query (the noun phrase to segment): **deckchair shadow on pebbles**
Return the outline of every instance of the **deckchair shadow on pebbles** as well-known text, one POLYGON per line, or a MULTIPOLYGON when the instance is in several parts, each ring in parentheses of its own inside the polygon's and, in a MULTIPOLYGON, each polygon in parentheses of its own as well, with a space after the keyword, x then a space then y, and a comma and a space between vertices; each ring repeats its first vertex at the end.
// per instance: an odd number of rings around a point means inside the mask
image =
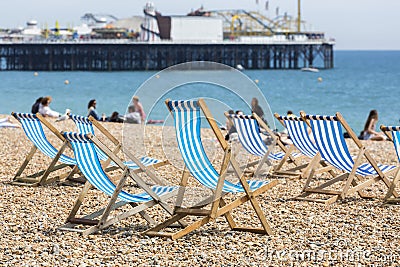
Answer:
MULTIPOLYGON (((72 147, 80 172, 85 176, 87 180, 70 213, 67 219, 67 223, 58 229, 62 230, 79 232, 84 235, 88 235, 104 229, 132 215, 139 214, 150 224, 155 224, 154 220, 144 211, 158 204, 171 215, 173 210, 164 202, 169 198, 177 194, 177 186, 169 186, 157 185, 150 187, 144 181, 137 173, 127 166, 107 147, 102 143, 91 133, 83 134, 64 132, 63 135, 72 147), (107 206, 97 211, 79 218, 76 217, 78 211, 89 191, 93 186, 111 197, 107 206), (103 169, 95 147, 97 147, 121 169, 122 173, 119 180, 116 185, 112 182, 103 169), (127 182, 127 178, 131 178, 144 192, 137 194, 131 194, 123 189, 127 182), (113 216, 109 216, 111 212, 127 204, 132 207, 127 211, 122 211, 113 216), (121 201, 117 202, 118 198, 121 201)), ((131 155, 132 160, 137 164, 137 168, 151 177, 153 176, 138 159, 131 155)))
POLYGON ((203 99, 195 101, 173 101, 167 100, 166 104, 174 119, 177 142, 182 157, 186 167, 182 175, 181 181, 173 216, 162 223, 144 233, 150 236, 161 236, 176 239, 184 236, 221 216, 224 216, 232 230, 243 231, 264 234, 272 234, 272 231, 263 212, 260 207, 256 197, 276 185, 278 181, 247 181, 242 173, 238 164, 232 157, 229 145, 224 138, 203 99), (201 111, 202 111, 219 142, 224 152, 224 157, 222 162, 221 169, 219 173, 212 165, 204 149, 201 138, 201 111), (202 185, 212 190, 212 196, 191 207, 182 207, 182 203, 190 174, 202 185), (255 212, 257 217, 261 223, 261 228, 242 227, 237 226, 232 216, 231 211, 248 201, 250 201, 251 205, 255 212), (183 229, 176 232, 167 232, 162 230, 177 221, 188 216, 202 217, 183 229), (225 179, 229 163, 231 163, 239 179, 239 183, 235 184, 225 179), (223 197, 229 193, 236 194, 245 193, 241 196, 229 203, 226 203, 223 197), (210 204, 211 208, 207 209, 210 204))
MULTIPOLYGON (((380 128, 387 136, 393 143, 399 163, 400 163, 400 126, 387 126, 381 125, 380 128)), ((394 178, 384 199, 384 202, 390 204, 396 203, 400 203, 400 198, 398 197, 394 197, 394 191, 398 182, 400 181, 400 168, 398 168, 397 173, 394 178)))
POLYGON ((12 116, 16 118, 21 124, 24 131, 29 140, 34 144, 13 179, 13 184, 22 185, 35 186, 44 185, 56 181, 60 181, 71 177, 71 170, 76 164, 76 160, 61 153, 60 151, 62 147, 58 150, 48 141, 44 132, 42 125, 44 125, 63 142, 65 139, 55 127, 39 114, 15 113, 13 111, 12 116), (38 150, 53 160, 47 168, 36 173, 25 176, 22 175, 27 166, 35 154, 38 150), (49 175, 53 172, 67 167, 68 172, 54 177, 49 178, 49 175), (58 161, 61 163, 57 165, 58 161))
POLYGON ((274 116, 287 130, 288 135, 293 143, 291 146, 296 148, 305 157, 311 159, 309 162, 298 166, 291 170, 301 171, 300 178, 306 178, 310 175, 315 175, 323 173, 328 172, 333 176, 336 176, 335 172, 333 172, 334 167, 329 165, 323 160, 318 152, 318 149, 311 139, 308 130, 312 131, 302 117, 291 117, 281 116, 275 112, 274 116), (309 173, 312 168, 313 173, 309 173), (320 168, 316 169, 320 164, 320 168))
POLYGON ((293 153, 292 148, 287 148, 279 139, 275 134, 261 118, 254 113, 250 116, 244 115, 229 114, 225 111, 225 116, 232 121, 236 129, 238 136, 240 142, 247 152, 253 155, 261 158, 262 159, 247 164, 246 167, 254 166, 258 164, 253 176, 256 177, 260 175, 264 164, 272 168, 272 174, 276 174, 279 176, 298 176, 299 174, 294 172, 295 169, 282 170, 283 165, 286 163, 291 163, 298 167, 299 163, 295 159, 301 154, 297 153, 293 153), (260 127, 265 130, 273 141, 268 147, 263 140, 263 136, 262 136, 260 127), (271 152, 277 146, 279 147, 280 151, 276 153, 271 152), (272 164, 271 160, 278 161, 276 165, 272 164))
MULTIPOLYGON (((307 115, 302 112, 302 117, 309 121, 318 151, 323 159, 336 168, 344 172, 326 182, 312 188, 310 184, 313 177, 311 176, 307 179, 306 184, 302 194, 297 199, 302 200, 323 202, 327 204, 335 202, 339 199, 343 199, 352 194, 357 193, 362 197, 368 197, 361 191, 376 182, 383 181, 388 188, 390 184, 387 174, 395 170, 396 166, 377 164, 364 145, 358 139, 356 135, 339 112, 334 116, 307 115), (348 133, 358 150, 357 156, 353 158, 351 155, 343 135, 342 126, 348 133), (307 197, 312 194, 326 195, 331 196, 325 200, 320 200, 307 197), (328 187, 338 183, 342 183, 339 189, 327 189, 328 187), (361 182, 357 181, 361 177, 367 178, 361 182), (362 163, 363 158, 368 162, 362 163)), ((397 192, 393 193, 397 196, 397 192)))

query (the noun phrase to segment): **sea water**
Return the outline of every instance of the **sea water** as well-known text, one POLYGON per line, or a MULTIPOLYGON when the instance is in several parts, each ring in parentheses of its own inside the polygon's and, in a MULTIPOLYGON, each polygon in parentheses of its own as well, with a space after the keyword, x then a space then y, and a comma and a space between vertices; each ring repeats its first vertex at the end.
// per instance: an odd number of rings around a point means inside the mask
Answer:
MULTIPOLYGON (((399 125, 400 113, 400 51, 335 51, 334 69, 322 70, 318 73, 304 72, 297 70, 246 70, 242 72, 257 84, 269 103, 271 111, 284 115, 289 109, 296 113, 302 110, 310 114, 332 115, 336 112, 341 112, 350 125, 357 133, 361 131, 370 110, 377 109, 379 113, 379 124, 399 125)), ((0 114, 9 114, 13 111, 22 112, 30 112, 31 106, 37 97, 49 95, 53 97, 52 109, 62 112, 67 108, 71 109, 74 114, 87 115, 87 104, 90 99, 97 99, 97 112, 109 115, 114 111, 118 111, 121 115, 125 112, 132 96, 142 83, 157 73, 146 71, 122 72, 38 72, 36 76, 34 72, 0 72, 0 114)), ((150 119, 164 119, 164 114, 168 111, 161 105, 151 115, 150 119)), ((229 105, 234 108, 234 101, 229 105)), ((185 95, 185 99, 191 96, 185 95)))

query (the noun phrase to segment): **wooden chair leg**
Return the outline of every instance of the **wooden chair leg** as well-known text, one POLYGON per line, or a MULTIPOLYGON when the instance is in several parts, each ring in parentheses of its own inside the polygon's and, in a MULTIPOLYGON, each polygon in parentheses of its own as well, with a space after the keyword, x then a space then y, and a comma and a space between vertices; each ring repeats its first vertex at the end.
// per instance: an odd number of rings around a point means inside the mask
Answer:
POLYGON ((344 200, 347 195, 348 191, 356 174, 357 168, 360 166, 362 157, 363 157, 365 152, 365 148, 363 146, 359 151, 359 152, 355 160, 354 159, 354 164, 352 169, 343 188, 341 196, 342 200, 343 198, 344 200))
POLYGON ((177 232, 170 237, 174 240, 177 239, 178 239, 198 229, 202 226, 208 223, 211 219, 212 218, 208 216, 199 220, 183 229, 177 232))
MULTIPOLYGON (((235 228, 236 228, 236 224, 230 212, 228 212, 224 214, 225 217, 231 229, 231 230, 235 228)), ((226 203, 222 197, 221 196, 220 203, 220 208, 221 208, 226 205, 226 203)))
POLYGON ((400 179, 400 168, 398 168, 397 173, 390 186, 387 193, 384 198, 384 202, 385 202, 392 196, 395 189, 396 185, 400 179))
POLYGON ((66 141, 65 140, 62 146, 58 151, 56 155, 51 162, 45 173, 43 175, 39 182, 40 185, 44 185, 46 182, 47 178, 52 171, 53 171, 54 167, 67 146, 68 146, 68 142, 66 141))
POLYGON ((87 181, 82 189, 82 190, 80 194, 76 200, 74 205, 72 209, 67 218, 67 223, 70 219, 74 218, 82 203, 89 190, 90 190, 92 186, 89 181, 87 181))
POLYGON ((253 176, 256 177, 259 175, 262 169, 264 164, 267 163, 268 166, 272 166, 272 164, 269 160, 268 157, 269 153, 267 153, 267 154, 263 156, 263 157, 260 161, 257 167, 256 171, 255 171, 253 176))
MULTIPOLYGON (((291 159, 291 155, 294 149, 294 146, 292 145, 285 151, 285 155, 284 156, 276 166, 275 165, 274 171, 276 172, 280 170, 287 161, 290 157, 291 159)), ((297 166, 296 162, 292 158, 293 163, 297 166)))
POLYGON ((303 187, 302 192, 304 192, 309 186, 313 178, 317 162, 318 163, 320 159, 320 157, 318 153, 309 164, 309 165, 303 174, 308 173, 308 176, 306 181, 303 187))
POLYGON ((130 169, 126 168, 125 169, 116 187, 106 208, 99 221, 99 225, 98 223, 100 230, 107 220, 108 217, 115 203, 118 198, 119 193, 121 192, 122 188, 124 185, 128 176, 129 170, 130 169))
POLYGON ((14 177, 14 180, 17 180, 22 174, 26 167, 27 166, 37 150, 37 147, 33 145, 31 148, 30 152, 27 155, 24 161, 14 177))
MULTIPOLYGON (((154 225, 157 223, 144 211, 140 211, 139 214, 142 218, 146 220, 150 225, 154 225)), ((129 203, 130 206, 133 207, 133 208, 138 206, 138 204, 136 203, 129 203)))

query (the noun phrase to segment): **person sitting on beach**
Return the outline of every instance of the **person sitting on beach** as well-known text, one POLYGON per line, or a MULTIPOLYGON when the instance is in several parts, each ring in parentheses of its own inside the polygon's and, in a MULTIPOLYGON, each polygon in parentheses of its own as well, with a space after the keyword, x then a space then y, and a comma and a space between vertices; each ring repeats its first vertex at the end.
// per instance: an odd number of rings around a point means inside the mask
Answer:
POLYGON ((140 114, 141 123, 142 122, 144 122, 146 117, 146 115, 144 111, 144 109, 142 105, 139 101, 139 97, 138 96, 134 96, 133 99, 133 104, 135 111, 136 112, 140 114))
POLYGON ((134 105, 130 105, 128 108, 128 112, 125 116, 125 121, 129 123, 140 124, 141 122, 141 118, 140 113, 135 111, 135 109, 134 105))
POLYGON ((39 107, 41 102, 43 98, 44 97, 39 97, 32 106, 31 111, 32 114, 35 114, 39 112, 39 107))
POLYGON ((114 111, 111 116, 107 118, 108 123, 109 122, 113 122, 122 123, 124 120, 121 118, 120 117, 118 112, 114 111))
MULTIPOLYGON (((231 120, 227 119, 226 122, 226 126, 227 134, 225 136, 225 140, 229 141, 230 140, 237 138, 237 131, 231 120)), ((235 113, 233 110, 229 110, 228 113, 229 114, 231 115, 235 113)))
POLYGON ((293 112, 292 110, 288 110, 287 113, 287 117, 294 117, 295 118, 296 117, 293 112))
POLYGON ((99 116, 96 110, 96 107, 97 103, 95 99, 91 99, 88 104, 88 113, 87 117, 91 116, 98 121, 104 121, 104 119, 99 116))
POLYGON ((45 96, 47 97, 43 97, 39 106, 39 112, 42 116, 47 117, 57 118, 61 117, 61 114, 58 112, 52 110, 49 106, 52 100, 53 99, 49 96, 45 96))
POLYGON ((383 141, 387 139, 385 135, 381 132, 377 132, 376 130, 376 126, 378 119, 378 114, 377 110, 371 110, 368 117, 366 122, 364 128, 359 137, 359 139, 364 140, 366 140, 383 141))

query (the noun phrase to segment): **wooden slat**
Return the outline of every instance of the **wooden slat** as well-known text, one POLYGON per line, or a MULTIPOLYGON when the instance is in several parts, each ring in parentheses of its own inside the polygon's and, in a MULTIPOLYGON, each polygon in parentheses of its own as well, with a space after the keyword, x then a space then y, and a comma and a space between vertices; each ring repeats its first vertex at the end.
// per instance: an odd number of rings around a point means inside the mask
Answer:
POLYGON ((249 232, 259 234, 267 234, 267 231, 262 228, 246 227, 235 227, 231 230, 245 232, 249 232))
POLYGON ((146 234, 145 235, 149 236, 158 237, 171 238, 171 240, 174 233, 159 232, 155 231, 148 231, 144 233, 146 234))
POLYGON ((209 216, 211 212, 210 210, 199 209, 185 208, 176 208, 175 211, 176 214, 181 214, 197 216, 209 216))
POLYGON ((333 190, 320 189, 314 188, 308 188, 304 191, 306 192, 315 193, 331 195, 340 195, 342 192, 341 191, 333 190))
POLYGON ((314 202, 326 204, 328 200, 318 199, 311 198, 301 197, 295 197, 294 200, 303 201, 314 202))
POLYGON ((99 222, 99 220, 95 220, 82 218, 71 218, 67 221, 74 224, 91 225, 97 225, 99 222))

